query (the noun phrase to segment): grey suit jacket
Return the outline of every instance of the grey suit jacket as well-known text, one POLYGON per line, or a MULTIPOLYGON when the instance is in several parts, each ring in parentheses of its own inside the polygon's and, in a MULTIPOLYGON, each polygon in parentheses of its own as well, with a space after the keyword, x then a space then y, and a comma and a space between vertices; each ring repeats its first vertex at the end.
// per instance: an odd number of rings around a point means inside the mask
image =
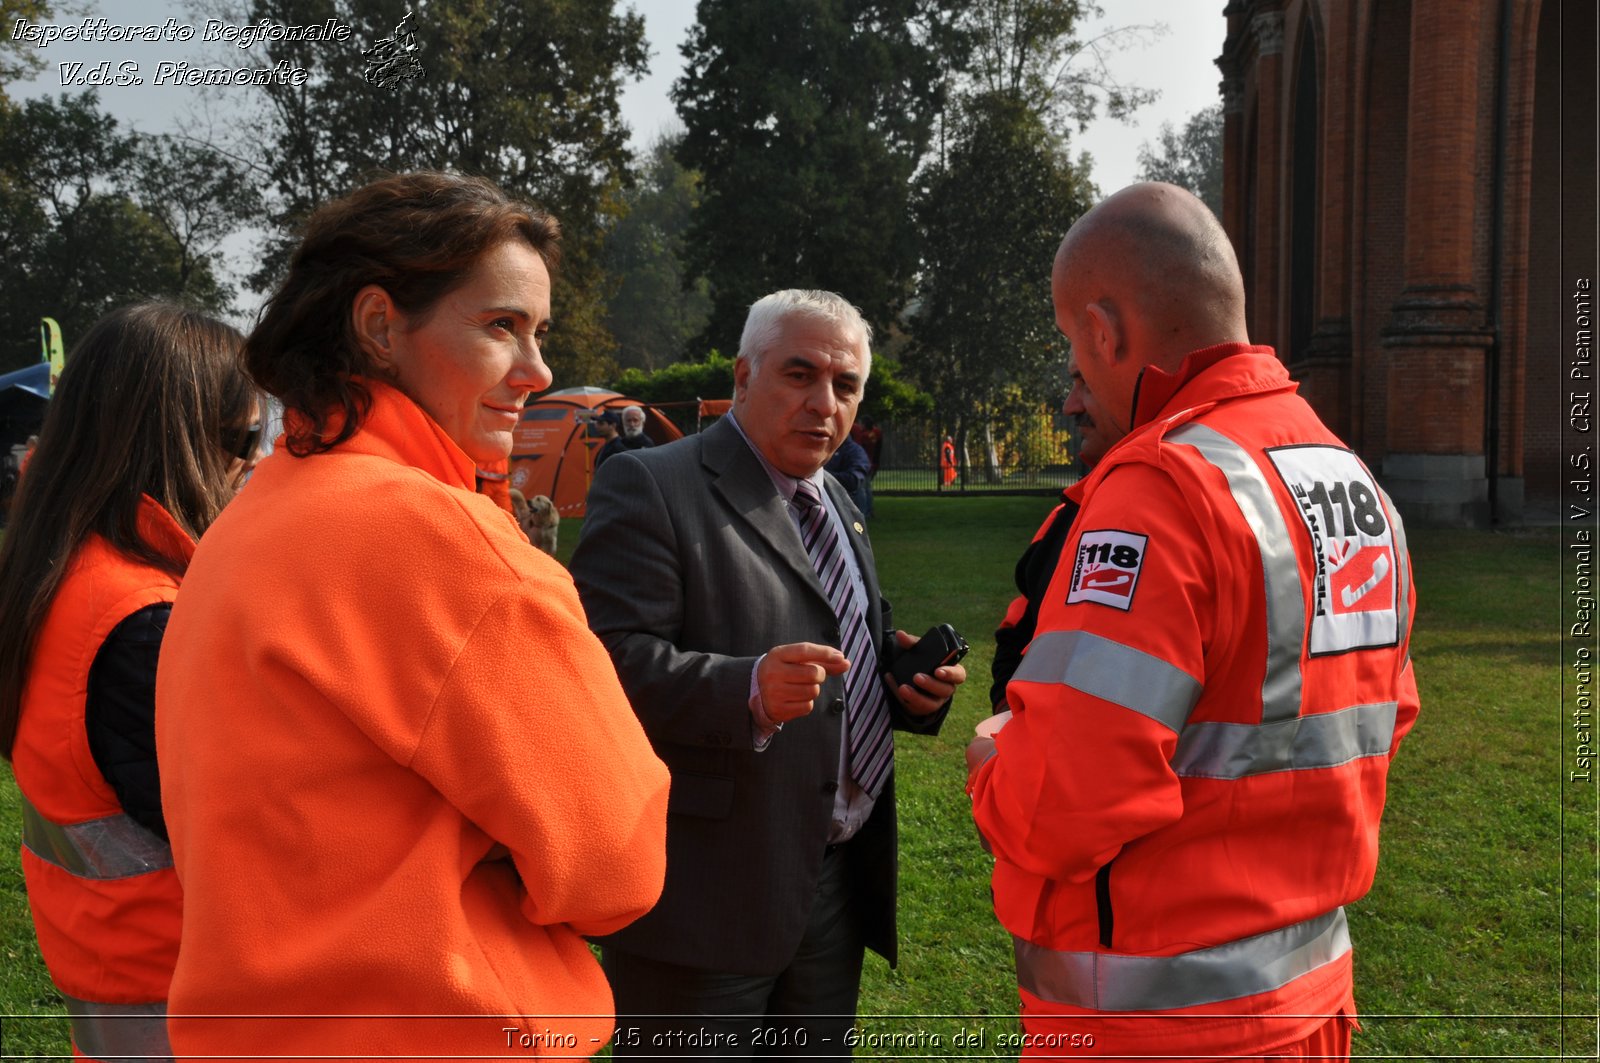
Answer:
MULTIPOLYGON (((822 864, 835 796, 843 714, 843 677, 829 677, 811 714, 786 724, 764 752, 754 752, 748 698, 755 659, 776 645, 801 641, 840 645, 839 626, 786 506, 761 464, 734 426, 722 420, 704 432, 660 447, 618 455, 597 472, 571 568, 592 627, 609 649, 624 687, 655 749, 671 771, 666 888, 654 911, 602 943, 650 958, 731 973, 768 976, 786 967, 801 938, 822 864)), ((869 946, 895 963, 895 805, 892 774, 868 821, 848 845, 852 883, 865 918, 869 946)), ((858 513, 841 487, 828 477, 829 498, 845 520, 867 588, 870 628, 880 649, 891 620, 878 588, 873 556, 858 513)), ((949 706, 929 717, 912 717, 889 697, 897 729, 936 733, 949 706)))

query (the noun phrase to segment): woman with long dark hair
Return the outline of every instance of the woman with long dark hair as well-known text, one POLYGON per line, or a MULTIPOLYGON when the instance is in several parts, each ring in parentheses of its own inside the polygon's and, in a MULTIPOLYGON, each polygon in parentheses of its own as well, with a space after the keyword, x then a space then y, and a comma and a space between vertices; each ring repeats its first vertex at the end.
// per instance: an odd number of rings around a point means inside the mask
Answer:
POLYGON ((181 899, 162 814, 155 749, 154 693, 157 657, 171 606, 197 540, 236 492, 256 455, 260 431, 258 394, 241 368, 239 332, 200 313, 174 305, 147 302, 111 312, 88 331, 68 359, 17 497, 0 556, 0 751, 10 760, 22 795, 24 876, 41 952, 72 1018, 74 1045, 86 1057, 166 1057, 165 1003, 179 945, 181 899))

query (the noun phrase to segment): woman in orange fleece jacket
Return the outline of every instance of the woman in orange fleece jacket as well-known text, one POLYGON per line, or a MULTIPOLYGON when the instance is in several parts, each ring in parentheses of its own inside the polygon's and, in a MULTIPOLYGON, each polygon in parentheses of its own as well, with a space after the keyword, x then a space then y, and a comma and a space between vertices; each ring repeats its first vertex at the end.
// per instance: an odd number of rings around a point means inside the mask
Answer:
POLYGON ((550 273, 559 240, 555 220, 480 180, 425 172, 383 179, 317 211, 245 350, 250 374, 286 405, 286 439, 198 548, 164 646, 157 688, 164 796, 186 911, 168 1023, 175 1055, 490 1056, 584 1055, 598 1051, 612 1035, 611 993, 582 936, 620 929, 652 907, 663 884, 667 771, 652 752, 563 568, 529 544, 510 514, 474 490, 474 469, 507 456, 522 404, 552 381, 538 351, 550 319, 550 273))

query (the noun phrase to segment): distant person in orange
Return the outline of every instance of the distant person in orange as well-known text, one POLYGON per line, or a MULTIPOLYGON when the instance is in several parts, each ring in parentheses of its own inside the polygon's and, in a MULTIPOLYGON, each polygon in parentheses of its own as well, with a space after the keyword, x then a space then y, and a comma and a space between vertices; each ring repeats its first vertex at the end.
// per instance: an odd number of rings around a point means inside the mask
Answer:
POLYGON ((474 489, 474 471, 507 457, 523 405, 552 382, 539 350, 550 325, 551 272, 559 253, 556 221, 478 178, 419 172, 382 179, 315 211, 245 350, 248 371, 285 405, 285 438, 197 551, 162 654, 158 686, 163 795, 187 907, 172 992, 171 1039, 176 1056, 448 1057, 517 1054, 592 1055, 614 1032, 608 985, 583 938, 620 929, 652 907, 663 885, 667 772, 650 748, 563 567, 530 545, 510 515, 474 489))
POLYGON ((0 557, 0 750, 12 764, 22 801, 22 868, 41 954, 72 1019, 74 1054, 98 1059, 170 1057, 165 1020, 168 991, 179 949, 182 901, 163 818, 155 737, 155 670, 169 614, 197 540, 232 498, 254 458, 260 430, 258 397, 238 360, 242 337, 229 326, 186 308, 155 303, 117 309, 96 323, 75 347, 49 408, 34 460, 21 486, 0 557))
POLYGON ((945 436, 942 442, 940 450, 940 458, 941 480, 943 485, 948 486, 954 483, 957 477, 957 470, 956 453, 951 437, 945 436))

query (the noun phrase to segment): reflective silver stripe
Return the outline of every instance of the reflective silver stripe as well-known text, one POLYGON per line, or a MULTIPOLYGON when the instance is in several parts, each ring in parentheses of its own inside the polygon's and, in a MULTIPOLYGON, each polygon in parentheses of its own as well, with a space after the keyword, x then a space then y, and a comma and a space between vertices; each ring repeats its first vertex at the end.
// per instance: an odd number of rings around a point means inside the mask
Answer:
POLYGON ((170 1063, 172 1052, 167 1035, 165 1002, 146 1004, 112 1004, 87 1002, 62 994, 72 1025, 73 1043, 86 1056, 101 1060, 132 1058, 170 1063))
POLYGON ((1170 442, 1190 446, 1225 475, 1233 497, 1257 541, 1262 562, 1266 595, 1267 659, 1262 691, 1262 722, 1294 719, 1300 714, 1302 697, 1301 653, 1306 640, 1304 592, 1289 530, 1269 484, 1248 451, 1206 425, 1190 422, 1167 437, 1170 442))
POLYGON ((1221 722, 1195 722, 1183 729, 1172 765, 1178 776, 1230 779, 1279 771, 1335 767, 1359 758, 1388 754, 1391 747, 1397 712, 1396 702, 1354 706, 1333 712, 1256 725, 1221 722))
POLYGON ((1015 938, 1014 945, 1019 986, 1042 1000, 1109 1012, 1164 1010, 1226 1001, 1274 990, 1343 956, 1351 948, 1343 908, 1296 925, 1217 946, 1168 957, 1131 956, 1112 953, 1056 951, 1015 938))
POLYGON ((1201 683, 1180 669, 1156 657, 1101 636, 1082 631, 1049 631, 1033 639, 1013 679, 1024 681, 1065 684, 1084 693, 1111 702, 1151 718, 1176 732, 1181 731, 1201 692, 1201 683))
POLYGON ((65 827, 46 819, 23 794, 21 802, 23 826, 22 843, 39 858, 81 878, 96 879, 125 878, 171 867, 173 863, 170 845, 123 813, 65 827))

